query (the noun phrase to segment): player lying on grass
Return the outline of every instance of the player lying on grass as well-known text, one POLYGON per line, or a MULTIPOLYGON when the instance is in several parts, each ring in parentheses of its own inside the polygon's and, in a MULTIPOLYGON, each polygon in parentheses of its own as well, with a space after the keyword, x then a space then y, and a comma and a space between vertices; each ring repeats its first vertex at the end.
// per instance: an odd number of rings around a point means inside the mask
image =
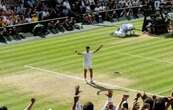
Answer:
POLYGON ((86 51, 82 53, 77 51, 76 49, 75 53, 79 54, 77 55, 82 55, 84 59, 84 64, 83 62, 84 70, 84 78, 87 83, 87 71, 91 72, 90 73, 90 82, 93 83, 93 73, 92 62, 92 58, 93 54, 97 53, 103 46, 104 45, 100 45, 95 51, 91 51, 89 46, 86 47, 86 51))
POLYGON ((135 29, 133 24, 132 24, 126 23, 128 24, 123 24, 119 27, 121 28, 119 28, 112 34, 119 37, 123 37, 127 36, 127 35, 129 31, 130 35, 134 34, 134 29, 135 29))

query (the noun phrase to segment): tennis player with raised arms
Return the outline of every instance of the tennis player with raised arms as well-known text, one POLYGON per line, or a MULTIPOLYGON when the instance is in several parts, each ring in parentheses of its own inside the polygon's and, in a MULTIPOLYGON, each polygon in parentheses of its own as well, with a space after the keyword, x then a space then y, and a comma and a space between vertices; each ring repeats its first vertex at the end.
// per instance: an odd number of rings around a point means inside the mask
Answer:
POLYGON ((97 53, 103 46, 104 45, 100 45, 95 51, 91 51, 89 46, 86 47, 86 51, 82 52, 84 53, 78 52, 76 49, 75 53, 79 54, 77 55, 82 55, 84 59, 83 65, 84 67, 84 78, 87 83, 87 73, 89 70, 90 74, 90 83, 94 83, 93 80, 93 73, 92 62, 92 58, 93 54, 97 53))

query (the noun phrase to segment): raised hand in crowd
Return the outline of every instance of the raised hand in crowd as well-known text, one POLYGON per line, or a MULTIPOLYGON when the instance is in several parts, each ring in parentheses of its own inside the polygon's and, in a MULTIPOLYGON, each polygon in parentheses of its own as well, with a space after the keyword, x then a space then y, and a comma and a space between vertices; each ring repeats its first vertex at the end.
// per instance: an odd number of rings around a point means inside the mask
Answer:
POLYGON ((29 105, 23 110, 32 110, 34 104, 36 100, 35 98, 32 98, 29 105))
POLYGON ((74 100, 72 108, 72 110, 82 110, 82 104, 81 106, 80 101, 79 98, 80 100, 80 95, 79 94, 81 93, 80 86, 78 84, 75 88, 74 100))

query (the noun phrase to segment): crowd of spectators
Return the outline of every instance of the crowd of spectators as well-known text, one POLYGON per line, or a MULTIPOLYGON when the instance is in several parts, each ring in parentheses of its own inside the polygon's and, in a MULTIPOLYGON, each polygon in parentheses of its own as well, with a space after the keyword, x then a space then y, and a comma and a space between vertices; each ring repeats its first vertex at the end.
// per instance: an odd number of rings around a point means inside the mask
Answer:
MULTIPOLYGON (((171 107, 172 110, 173 110, 173 91, 170 97, 166 97, 156 96, 157 95, 150 96, 145 93, 141 94, 142 93, 137 93, 135 98, 133 102, 129 102, 128 100, 130 96, 128 95, 123 95, 121 100, 119 104, 120 105, 115 105, 114 101, 113 100, 113 92, 112 90, 108 90, 105 94, 107 98, 105 105, 102 106, 104 107, 99 110, 167 110, 171 107), (129 103, 133 104, 132 105, 132 107, 129 106, 129 103)), ((75 91, 74 102, 72 108, 72 110, 94 110, 94 104, 91 102, 87 102, 86 104, 82 105, 80 102, 80 92, 81 94, 80 86, 76 86, 75 91)))
POLYGON ((13 3, 6 2, 10 0, 1 0, 0 1, 0 27, 18 24, 29 23, 44 20, 63 17, 66 16, 70 16, 78 18, 78 20, 83 20, 87 24, 95 23, 97 22, 99 23, 105 20, 112 21, 116 18, 118 18, 124 16, 131 16, 138 17, 138 13, 141 5, 145 5, 150 1, 155 1, 153 0, 11 0, 11 1, 15 2, 13 3), (120 9, 122 10, 116 10, 115 12, 115 9, 120 9), (134 8, 130 9, 128 9, 132 7, 134 8), (122 8, 127 8, 125 9, 121 9, 122 8), (108 10, 112 10, 113 11, 108 11, 108 10), (94 12, 96 13, 91 13, 94 12))
MULTIPOLYGON (((84 24, 92 24, 101 23, 104 21, 108 21, 113 22, 118 21, 120 17, 125 17, 129 19, 134 18, 138 18, 139 13, 142 13, 142 6, 147 5, 156 0, 0 0, 0 36, 6 36, 4 37, 0 37, 0 42, 11 41, 12 39, 19 40, 24 38, 26 37, 19 34, 22 30, 18 31, 17 25, 18 26, 22 26, 18 24, 24 24, 26 25, 21 25, 27 27, 29 23, 30 24, 34 24, 34 28, 33 26, 29 27, 34 29, 33 30, 28 32, 32 32, 34 35, 38 35, 42 34, 45 35, 49 33, 53 33, 54 34, 59 32, 70 31, 76 29, 80 29, 81 27, 75 24, 78 22, 82 22, 84 24), (57 18, 61 18, 62 19, 57 19, 57 18), (42 27, 42 31, 40 27, 42 27)), ((23 32, 24 31, 28 30, 28 28, 23 28, 23 32)))
POLYGON ((80 20, 84 19, 84 20, 86 24, 98 22, 102 22, 104 20, 108 20, 112 22, 113 18, 118 18, 122 16, 130 16, 139 17, 137 16, 138 14, 139 8, 141 5, 145 5, 149 1, 156 1, 154 0, 11 0, 11 1, 15 2, 13 3, 6 2, 10 0, 1 0, 0 1, 0 27, 18 24, 29 23, 44 20, 63 17, 66 16, 70 16, 78 18, 78 20, 80 20), (109 10, 113 10, 116 9, 121 9, 121 10, 111 11, 106 11, 109 10), (132 10, 128 8, 133 7, 132 10), (125 8, 127 9, 122 9, 120 8, 125 8), (91 13, 94 12, 96 13, 91 13))
MULTIPOLYGON (((166 97, 153 95, 154 96, 148 95, 145 93, 137 93, 135 97, 134 98, 133 102, 130 102, 129 99, 130 96, 128 95, 123 95, 118 105, 115 104, 113 98, 113 91, 109 89, 110 90, 105 91, 105 94, 104 94, 107 98, 106 102, 105 103, 102 108, 99 109, 102 110, 171 110, 169 109, 173 110, 173 91, 170 96, 166 97), (132 107, 128 106, 131 105, 132 105, 132 107)), ((90 101, 84 104, 81 104, 80 101, 80 94, 82 91, 80 90, 80 86, 76 86, 75 89, 75 91, 73 103, 71 110, 95 110, 94 108, 94 104, 90 101)), ((33 106, 34 106, 36 100, 35 98, 31 98, 30 103, 23 109, 26 110, 33 110, 33 106)), ((8 110, 8 107, 4 106, 2 106, 1 105, 0 110, 8 110)), ((116 100, 118 100, 117 97, 116 100)), ((51 108, 50 110, 52 110, 51 108)))
MULTIPOLYGON (((111 10, 113 9, 129 7, 142 5, 142 4, 141 0, 14 0, 16 1, 12 4, 11 4, 7 2, 9 0, 0 0, 0 27, 10 25, 29 23, 38 21, 43 20, 57 18, 66 16, 70 16, 77 17, 81 15, 82 14, 88 13, 95 12, 95 17, 103 17, 105 20, 105 13, 99 13, 101 11, 111 10)), ((119 11, 118 13, 120 17, 126 13, 121 11, 121 14, 119 11)), ((83 16, 86 20, 87 18, 87 14, 83 16)), ((111 13, 106 13, 107 14, 112 15, 112 11, 111 13)), ((99 19, 96 21, 99 22, 99 19)), ((134 12, 137 10, 133 10, 134 12)), ((131 13, 127 13, 125 14, 129 14, 131 13)))
POLYGON ((81 25, 76 24, 76 20, 72 17, 68 17, 64 19, 60 19, 51 21, 44 25, 40 23, 39 23, 36 25, 35 26, 33 29, 33 31, 32 31, 35 36, 40 36, 44 35, 42 36, 49 34, 56 34, 60 32, 63 33, 66 31, 74 31, 72 30, 77 29, 79 30, 83 28, 81 25))
MULTIPOLYGON (((67 17, 64 19, 56 19, 48 22, 42 23, 36 23, 33 25, 29 27, 30 31, 29 32, 35 36, 43 37, 43 39, 46 35, 51 34, 57 34, 61 32, 62 33, 64 33, 66 31, 72 31, 76 29, 77 30, 79 30, 83 28, 83 26, 78 24, 76 24, 76 19, 75 21, 74 17, 67 17)), ((18 40, 25 39, 26 37, 25 35, 19 32, 17 32, 17 30, 15 26, 10 26, 12 27, 8 27, 0 28, 0 42, 7 43, 7 41, 18 40)), ((26 27, 26 29, 27 31, 28 27, 26 27)))

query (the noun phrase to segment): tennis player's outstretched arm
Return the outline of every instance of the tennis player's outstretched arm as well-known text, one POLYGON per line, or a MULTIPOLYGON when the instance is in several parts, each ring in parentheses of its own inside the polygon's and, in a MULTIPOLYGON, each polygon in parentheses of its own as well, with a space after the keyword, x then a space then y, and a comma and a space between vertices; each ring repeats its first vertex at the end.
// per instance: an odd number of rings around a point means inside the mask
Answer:
POLYGON ((93 53, 97 53, 103 46, 104 45, 100 45, 93 53))
POLYGON ((84 55, 82 53, 77 51, 76 49, 75 52, 77 55, 84 55))

